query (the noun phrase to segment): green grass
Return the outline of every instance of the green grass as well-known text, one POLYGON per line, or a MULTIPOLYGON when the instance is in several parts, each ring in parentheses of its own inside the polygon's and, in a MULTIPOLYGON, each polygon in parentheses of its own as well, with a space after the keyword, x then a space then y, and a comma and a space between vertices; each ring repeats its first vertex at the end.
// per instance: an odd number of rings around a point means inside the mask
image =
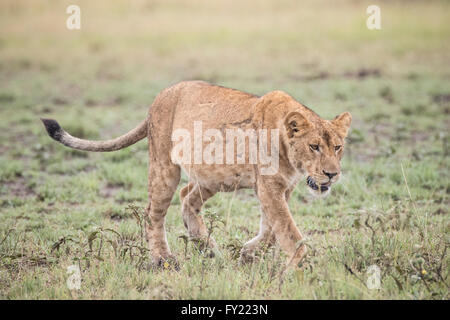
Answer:
MULTIPOLYGON (((449 1, 406 2, 381 1, 382 31, 368 31, 365 25, 367 2, 341 1, 335 4, 323 1, 258 1, 258 5, 240 1, 139 1, 133 2, 81 1, 82 30, 69 32, 65 27, 67 1, 13 1, 0 3, 0 299, 428 299, 449 299, 449 149, 450 71, 448 65, 450 48, 449 1), (311 199, 303 182, 298 185, 290 201, 291 211, 311 250, 301 269, 282 274, 283 253, 276 247, 262 251, 260 262, 239 267, 237 257, 241 245, 257 233, 259 224, 259 204, 252 191, 218 194, 206 203, 202 213, 216 227, 212 231, 222 254, 209 259, 184 237, 187 233, 182 223, 178 193, 174 198, 167 216, 168 241, 179 262, 180 269, 151 269, 139 221, 147 200, 147 157, 145 141, 113 154, 94 154, 70 150, 49 139, 38 117, 56 118, 71 134, 92 139, 106 139, 122 134, 140 122, 156 94, 174 82, 199 78, 257 94, 283 89, 327 119, 348 110, 354 118, 343 163, 343 178, 327 199, 311 199), (68 265, 79 264, 82 274, 81 290, 69 290, 66 285, 68 265), (367 270, 373 264, 381 269, 381 288, 377 291, 366 288, 367 270)), ((184 176, 180 188, 187 183, 184 176)))

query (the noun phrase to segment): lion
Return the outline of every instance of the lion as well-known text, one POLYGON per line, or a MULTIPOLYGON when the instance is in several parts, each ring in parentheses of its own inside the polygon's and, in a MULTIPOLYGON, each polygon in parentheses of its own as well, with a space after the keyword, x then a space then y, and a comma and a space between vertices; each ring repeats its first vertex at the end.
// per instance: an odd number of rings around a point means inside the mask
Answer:
MULTIPOLYGON (((244 245, 240 253, 240 262, 252 261, 256 252, 263 244, 270 245, 277 243, 287 256, 286 267, 297 266, 305 255, 307 250, 301 233, 297 227, 288 206, 288 200, 295 186, 305 177, 305 184, 314 195, 320 196, 328 194, 333 184, 339 180, 341 174, 340 165, 344 150, 345 141, 352 119, 350 113, 344 112, 330 121, 324 119, 283 91, 275 91, 259 96, 201 81, 184 81, 165 89, 157 95, 150 108, 147 117, 134 129, 115 139, 103 141, 93 141, 76 138, 64 131, 56 121, 51 119, 41 119, 50 137, 68 147, 80 150, 102 152, 120 150, 148 137, 149 163, 148 183, 149 187, 148 222, 146 226, 148 244, 152 261, 157 265, 174 258, 167 242, 165 227, 165 215, 180 181, 181 169, 188 175, 189 182, 180 192, 182 218, 191 238, 207 240, 207 245, 214 250, 218 246, 210 235, 200 213, 204 203, 218 192, 228 192, 243 188, 253 188, 261 205, 260 229, 258 234, 244 245), (272 155, 276 155, 278 163, 275 172, 263 173, 267 165, 248 161, 207 163, 199 161, 182 161, 172 154, 176 145, 172 135, 177 129, 189 134, 195 133, 195 124, 200 120, 204 130, 213 129, 223 132, 230 129, 243 130, 266 130, 269 137, 271 131, 279 134, 270 142, 272 155)), ((246 160, 252 156, 249 151, 236 148, 231 156, 246 160)), ((181 150, 179 155, 197 151, 198 145, 181 150)), ((214 150, 211 154, 216 157, 221 148, 219 143, 214 150)), ((200 148, 207 142, 201 141, 200 148)), ((261 145, 263 139, 256 143, 261 145)))

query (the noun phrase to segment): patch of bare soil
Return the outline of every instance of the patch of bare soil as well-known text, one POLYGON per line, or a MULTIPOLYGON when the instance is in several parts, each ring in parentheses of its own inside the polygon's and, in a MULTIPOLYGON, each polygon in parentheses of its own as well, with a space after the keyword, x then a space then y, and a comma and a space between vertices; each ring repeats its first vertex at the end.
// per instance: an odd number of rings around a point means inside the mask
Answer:
POLYGON ((102 213, 103 215, 104 216, 114 221, 120 221, 127 217, 125 217, 123 214, 112 209, 108 209, 102 213))
POLYGON ((420 131, 414 130, 416 131, 411 132, 411 139, 413 142, 426 141, 430 139, 430 135, 428 132, 420 131))
POLYGON ((117 193, 120 190, 126 187, 124 186, 126 185, 119 183, 111 183, 109 182, 100 190, 99 195, 102 197, 107 198, 114 197, 117 193))
POLYGON ((315 230, 310 230, 305 232, 305 233, 307 236, 320 235, 327 234, 340 233, 344 230, 342 229, 337 229, 321 230, 313 229, 315 230))
POLYGON ((6 194, 11 196, 18 197, 26 197, 35 196, 35 193, 33 189, 26 184, 26 182, 25 178, 21 177, 11 181, 7 181, 2 183, 6 188, 6 194))
POLYGON ((115 183, 109 182, 101 189, 100 190, 99 195, 104 198, 110 198, 115 197, 116 194, 121 190, 126 189, 130 189, 123 183, 115 183))
POLYGON ((58 106, 67 105, 68 103, 69 102, 65 99, 60 97, 56 97, 52 99, 52 103, 58 106))
POLYGON ((369 69, 363 68, 353 72, 346 72, 342 75, 347 78, 352 78, 363 79, 369 77, 380 77, 381 75, 381 71, 378 69, 369 69))
POLYGON ((339 74, 332 74, 326 71, 320 71, 314 74, 308 75, 291 75, 289 79, 296 80, 309 81, 329 79, 330 78, 351 78, 360 80, 371 77, 380 77, 382 74, 381 70, 377 69, 369 69, 364 68, 354 71, 349 71, 339 74))
POLYGON ((436 103, 440 105, 444 105, 445 104, 450 103, 450 93, 446 93, 444 94, 436 94, 432 95, 432 99, 434 103, 436 103))
POLYGON ((439 208, 432 213, 434 215, 445 215, 449 212, 448 211, 446 208, 442 207, 439 208))

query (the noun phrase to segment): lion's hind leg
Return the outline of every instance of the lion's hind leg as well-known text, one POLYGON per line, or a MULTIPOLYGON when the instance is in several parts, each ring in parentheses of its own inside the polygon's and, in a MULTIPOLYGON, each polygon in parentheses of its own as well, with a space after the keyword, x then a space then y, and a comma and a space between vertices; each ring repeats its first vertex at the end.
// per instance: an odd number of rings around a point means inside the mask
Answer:
POLYGON ((165 217, 172 198, 175 192, 180 179, 180 168, 174 165, 170 165, 166 167, 158 167, 150 165, 149 184, 149 194, 150 202, 147 209, 148 211, 149 220, 147 224, 147 235, 151 256, 154 264, 161 265, 163 261, 173 258, 167 242, 165 227, 165 217))
POLYGON ((191 182, 180 191, 180 198, 182 202, 182 215, 184 224, 188 231, 191 241, 203 242, 210 247, 215 248, 216 244, 214 240, 211 236, 200 214, 203 204, 217 192, 214 191, 191 182))

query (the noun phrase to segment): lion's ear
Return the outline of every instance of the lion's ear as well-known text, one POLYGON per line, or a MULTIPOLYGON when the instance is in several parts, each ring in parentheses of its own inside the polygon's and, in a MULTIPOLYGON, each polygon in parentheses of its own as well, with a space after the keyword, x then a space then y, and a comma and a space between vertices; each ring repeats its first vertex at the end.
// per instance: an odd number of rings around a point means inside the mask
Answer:
POLYGON ((331 121, 337 128, 341 136, 346 137, 352 120, 352 116, 349 112, 345 112, 337 116, 331 121))
POLYGON ((287 133, 289 138, 292 138, 294 136, 298 136, 302 134, 313 127, 313 125, 305 116, 298 112, 294 111, 295 112, 290 112, 286 117, 284 123, 287 133))

